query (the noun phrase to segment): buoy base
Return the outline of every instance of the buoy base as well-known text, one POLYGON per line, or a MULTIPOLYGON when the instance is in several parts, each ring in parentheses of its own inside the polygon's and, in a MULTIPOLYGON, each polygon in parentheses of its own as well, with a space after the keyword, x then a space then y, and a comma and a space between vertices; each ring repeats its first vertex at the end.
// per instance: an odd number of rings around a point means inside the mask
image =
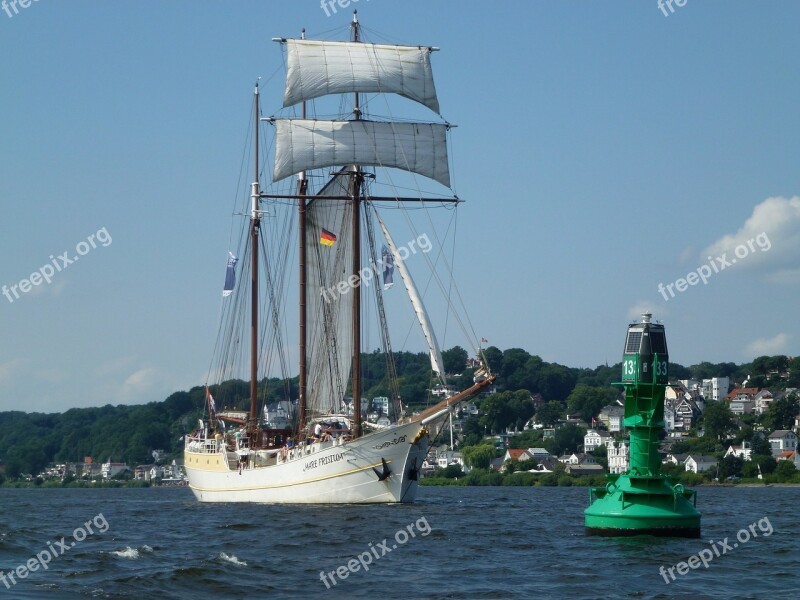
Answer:
POLYGON ((697 538, 701 536, 700 515, 694 505, 696 495, 694 490, 686 490, 675 478, 661 475, 651 476, 641 476, 628 473, 620 475, 610 475, 606 487, 590 489, 590 506, 584 511, 586 534, 597 536, 622 536, 645 535, 697 538))

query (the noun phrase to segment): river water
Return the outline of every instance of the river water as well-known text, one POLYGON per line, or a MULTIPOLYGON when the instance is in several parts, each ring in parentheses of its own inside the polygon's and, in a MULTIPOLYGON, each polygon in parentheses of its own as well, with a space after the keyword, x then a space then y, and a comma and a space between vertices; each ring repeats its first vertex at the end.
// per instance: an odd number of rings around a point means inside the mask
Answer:
POLYGON ((291 506, 198 504, 186 488, 118 489, 1 489, 0 540, 0 596, 11 598, 159 598, 170 599, 235 598, 506 599, 551 598, 795 598, 800 580, 800 521, 797 514, 800 487, 699 487, 697 504, 703 515, 701 539, 585 537, 582 512, 588 501, 587 488, 505 487, 422 487, 414 504, 369 506, 291 506), (694 555, 712 555, 706 567, 696 558, 682 575, 676 566, 694 555))

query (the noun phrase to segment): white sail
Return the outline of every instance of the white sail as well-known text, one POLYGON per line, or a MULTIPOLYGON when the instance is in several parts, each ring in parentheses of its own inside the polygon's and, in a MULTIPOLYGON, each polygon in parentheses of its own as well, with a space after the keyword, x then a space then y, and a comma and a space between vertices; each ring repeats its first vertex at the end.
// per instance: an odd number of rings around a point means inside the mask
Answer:
POLYGON ((276 147, 273 180, 277 181, 303 171, 333 166, 356 165, 393 167, 413 172, 435 180, 449 187, 450 181, 446 142, 446 125, 421 123, 389 123, 357 120, 331 121, 296 119, 277 119, 276 124, 276 147))
POLYGON ((347 282, 352 269, 352 202, 345 200, 327 200, 324 196, 346 196, 350 194, 351 175, 342 171, 335 176, 317 194, 318 199, 309 200, 306 208, 307 222, 306 226, 307 272, 306 298, 307 314, 307 345, 308 385, 306 403, 308 415, 339 413, 343 411, 342 403, 349 382, 353 356, 352 323, 352 288, 346 285, 339 286, 339 282, 347 282), (321 245, 320 241, 323 230, 336 236, 336 241, 330 246, 321 245))
POLYGON ((394 258, 394 263, 401 276, 424 335, 428 344, 432 370, 438 374, 440 378, 444 383, 445 373, 440 348, 423 303, 412 278, 389 233, 384 223, 378 215, 377 219, 383 232, 390 250, 394 258))
POLYGON ((439 114, 439 107, 432 75, 430 60, 431 48, 360 43, 287 39, 287 75, 284 102, 285 107, 325 95, 361 92, 368 93, 395 93, 421 103, 439 114))

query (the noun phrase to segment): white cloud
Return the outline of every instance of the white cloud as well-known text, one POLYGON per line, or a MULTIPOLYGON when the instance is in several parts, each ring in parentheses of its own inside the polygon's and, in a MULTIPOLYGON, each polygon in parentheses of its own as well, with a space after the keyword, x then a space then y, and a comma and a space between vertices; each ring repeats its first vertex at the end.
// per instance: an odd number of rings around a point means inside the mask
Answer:
POLYGON ((36 371, 35 376, 45 381, 55 384, 60 384, 70 380, 71 372, 68 370, 60 368, 44 368, 36 371))
POLYGON ((723 236, 705 249, 702 256, 721 257, 726 253, 728 260, 738 259, 735 264, 767 270, 767 279, 781 279, 780 271, 794 268, 800 260, 800 195, 791 198, 777 197, 767 198, 755 207, 751 215, 737 232, 723 236))
POLYGON ((117 373, 128 369, 132 366, 136 359, 134 356, 124 356, 112 358, 96 366, 94 370, 96 376, 104 376, 117 373))
MULTIPOLYGON (((143 367, 133 372, 125 379, 124 384, 114 391, 114 396, 118 402, 138 404, 147 402, 164 400, 169 394, 182 389, 188 389, 192 386, 182 386, 173 372, 167 373, 153 367, 143 367)), ((191 385, 199 385, 196 381, 191 385)))
POLYGON ((748 356, 756 357, 766 355, 774 355, 785 354, 788 348, 789 336, 785 333, 780 333, 771 338, 764 338, 758 339, 750 343, 747 347, 747 352, 748 356))
POLYGON ((137 389, 146 388, 150 386, 154 383, 156 373, 154 368, 143 368, 131 374, 124 383, 125 388, 126 387, 137 389))
POLYGON ((15 359, 5 363, 0 364, 0 382, 4 382, 9 380, 11 376, 18 368, 21 365, 22 361, 18 359, 15 359))
POLYGON ((684 264, 694 259, 696 253, 696 249, 692 246, 688 246, 681 252, 678 258, 679 264, 684 264))
POLYGON ((160 374, 155 368, 149 367, 144 367, 130 374, 125 380, 120 389, 116 390, 115 396, 119 402, 126 403, 142 403, 155 400, 161 400, 164 386, 163 379, 160 374))

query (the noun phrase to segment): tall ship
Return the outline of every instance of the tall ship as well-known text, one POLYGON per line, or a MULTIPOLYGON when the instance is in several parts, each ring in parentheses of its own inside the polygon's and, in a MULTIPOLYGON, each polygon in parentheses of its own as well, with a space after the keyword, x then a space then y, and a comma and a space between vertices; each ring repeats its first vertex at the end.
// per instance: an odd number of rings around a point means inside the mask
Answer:
POLYGON ((202 502, 316 503, 412 503, 417 492, 419 472, 430 445, 456 407, 494 383, 467 315, 450 315, 461 298, 452 280, 441 275, 442 264, 451 272, 446 254, 432 251, 433 241, 407 220, 416 237, 402 245, 390 234, 385 211, 397 220, 441 208, 453 210, 462 202, 451 188, 447 141, 450 125, 441 118, 431 67, 433 47, 366 43, 355 11, 348 42, 278 38, 285 51, 286 79, 282 110, 290 117, 261 116, 259 84, 254 91, 252 136, 253 179, 249 184, 248 204, 236 253, 229 253, 218 337, 209 371, 209 382, 203 418, 185 439, 184 464, 193 495, 202 502), (409 298, 415 327, 419 326, 430 355, 430 388, 454 390, 416 413, 410 413, 401 397, 383 294, 393 285, 396 270, 409 298), (447 384, 439 343, 421 293, 406 264, 410 256, 432 268, 427 287, 439 287, 447 307, 446 317, 471 337, 478 356, 472 378, 457 391, 447 384), (380 340, 388 391, 380 418, 371 420, 363 399, 362 342, 369 334, 380 340), (439 122, 373 117, 371 109, 385 95, 401 96, 437 115, 439 122), (249 396, 249 406, 227 407, 226 392, 235 396, 237 358, 248 374, 240 378, 240 394, 249 396), (272 182, 262 189, 262 137, 266 139, 272 182), (324 101, 333 97, 340 108, 333 118, 319 118, 324 101), (289 350, 297 350, 299 376, 296 388, 291 384, 289 350), (448 193, 424 193, 418 180, 427 181, 448 193), (268 391, 265 373, 279 371, 284 377, 271 379, 268 391), (296 319, 295 335, 286 334, 286 323, 296 319), (374 192, 388 183, 390 194, 374 192), (378 323, 374 329, 367 325, 368 317, 378 323))

